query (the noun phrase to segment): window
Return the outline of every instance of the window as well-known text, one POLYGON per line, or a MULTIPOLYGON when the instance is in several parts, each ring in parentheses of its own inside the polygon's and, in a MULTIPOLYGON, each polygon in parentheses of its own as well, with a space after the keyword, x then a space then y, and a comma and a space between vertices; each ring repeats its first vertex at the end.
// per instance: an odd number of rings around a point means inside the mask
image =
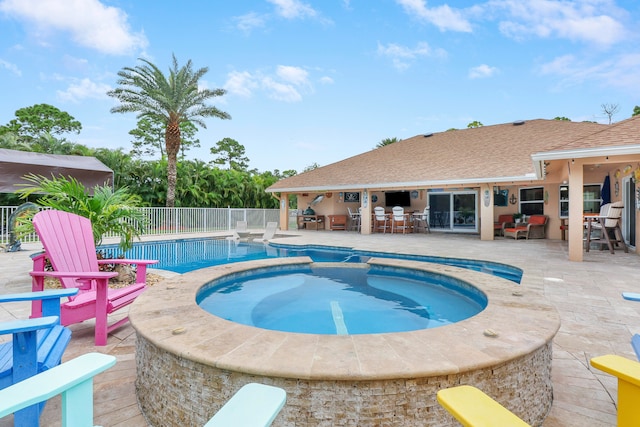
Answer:
POLYGON ((543 214, 544 212, 544 187, 533 187, 529 188, 520 188, 520 212, 526 215, 543 214))
POLYGON ((560 201, 559 205, 560 211, 560 218, 568 218, 569 214, 569 187, 566 185, 561 185, 559 191, 559 195, 560 201))
POLYGON ((583 186, 583 198, 584 206, 583 208, 584 212, 596 213, 600 213, 600 206, 602 201, 601 196, 601 184, 589 184, 583 186))
MULTIPOLYGON (((600 206, 602 201, 601 196, 601 188, 600 184, 587 184, 583 186, 583 213, 598 213, 600 210, 600 206)), ((560 211, 560 218, 567 218, 569 215, 569 187, 566 185, 561 185, 559 189, 559 195, 560 201, 559 205, 560 211)))

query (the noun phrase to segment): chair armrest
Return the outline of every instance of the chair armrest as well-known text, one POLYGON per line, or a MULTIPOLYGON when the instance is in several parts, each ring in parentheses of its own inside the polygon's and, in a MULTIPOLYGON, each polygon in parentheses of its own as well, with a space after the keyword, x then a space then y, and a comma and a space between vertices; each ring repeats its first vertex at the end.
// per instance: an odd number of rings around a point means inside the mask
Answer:
POLYGON ((523 421, 514 414, 477 388, 467 385, 463 385, 437 391, 437 401, 465 427, 486 427, 499 426, 522 427, 529 427, 529 425, 523 421))
POLYGON ((146 283, 146 275, 147 265, 154 264, 158 263, 158 260, 144 260, 122 259, 105 259, 101 260, 97 260, 99 264, 136 264, 138 268, 136 272, 136 283, 146 283))
POLYGON ((57 325, 60 319, 56 316, 48 316, 44 317, 31 319, 24 319, 0 323, 0 335, 11 334, 33 331, 51 327, 57 325))
POLYGON ((118 275, 118 272, 68 272, 46 271, 31 271, 29 274, 33 277, 44 277, 67 278, 73 278, 89 280, 94 279, 109 279, 118 275))
POLYGON ((155 264, 159 262, 158 260, 145 260, 125 259, 100 259, 102 260, 98 260, 98 264, 127 264, 146 265, 155 264))
POLYGON ((74 296, 79 292, 79 288, 72 288, 68 289, 45 290, 25 293, 10 294, 0 295, 0 302, 5 302, 32 301, 32 317, 41 317, 40 312, 42 316, 55 316, 60 317, 60 302, 61 298, 74 296), (38 307, 37 310, 33 310, 34 305, 38 307))
POLYGON ((93 377, 114 365, 117 359, 113 356, 97 353, 89 353, 10 386, 0 391, 0 418, 24 408, 49 399, 59 394, 63 393, 62 406, 63 425, 93 425, 93 377), (68 424, 71 420, 74 424, 68 424))
POLYGON ((628 292, 623 292, 622 295, 623 298, 627 300, 636 301, 640 301, 640 293, 628 292))
POLYGON ((605 355, 592 358, 590 362, 592 366, 600 370, 616 377, 620 380, 625 381, 637 387, 640 387, 640 363, 617 355, 605 355))
POLYGON ((31 292, 11 294, 6 294, 0 295, 0 303, 24 301, 40 300, 53 299, 59 299, 63 297, 67 297, 77 295, 78 291, 77 287, 72 289, 61 289, 49 290, 38 292, 31 292))
POLYGON ((209 421, 204 427, 248 426, 252 426, 256 427, 260 426, 267 427, 271 425, 286 401, 286 392, 281 388, 255 383, 249 383, 242 387, 209 421))

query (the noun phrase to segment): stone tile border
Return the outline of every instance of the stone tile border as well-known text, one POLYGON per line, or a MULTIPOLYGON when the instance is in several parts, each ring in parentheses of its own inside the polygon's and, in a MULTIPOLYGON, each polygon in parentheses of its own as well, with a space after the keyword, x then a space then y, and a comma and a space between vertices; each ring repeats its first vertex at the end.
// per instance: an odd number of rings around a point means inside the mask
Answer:
POLYGON ((215 278, 255 268, 310 263, 310 257, 271 259, 223 265, 195 271, 165 281, 149 289, 130 308, 130 320, 136 332, 137 396, 143 412, 152 425, 202 425, 236 391, 247 382, 260 382, 286 388, 288 403, 275 421, 274 426, 313 425, 371 426, 375 425, 456 426, 455 421, 436 403, 435 394, 439 389, 463 383, 476 385, 533 425, 540 425, 551 407, 552 399, 551 366, 552 352, 551 343, 560 325, 558 314, 542 295, 500 278, 456 267, 398 259, 371 259, 369 263, 426 270, 455 277, 473 284, 488 296, 488 307, 476 316, 458 323, 433 329, 389 334, 339 336, 296 334, 265 330, 230 322, 207 313, 195 304, 197 290, 215 278), (496 332, 496 337, 485 336, 487 329, 496 332))

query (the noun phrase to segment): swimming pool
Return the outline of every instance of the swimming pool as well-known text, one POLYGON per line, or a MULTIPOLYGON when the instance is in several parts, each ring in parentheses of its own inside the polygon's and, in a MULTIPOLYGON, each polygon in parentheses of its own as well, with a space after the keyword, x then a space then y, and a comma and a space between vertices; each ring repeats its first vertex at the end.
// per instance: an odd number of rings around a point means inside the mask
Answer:
MULTIPOLYGON (((202 268, 238 262, 274 258, 308 256, 315 262, 329 262, 362 263, 373 257, 411 260, 449 265, 488 273, 520 284, 522 273, 521 269, 508 265, 489 261, 432 256, 389 253, 385 252, 355 250, 341 247, 310 245, 265 244, 254 242, 240 242, 236 240, 203 238, 199 239, 180 239, 161 241, 137 242, 132 249, 124 254, 127 259, 155 259, 160 262, 152 267, 182 273, 190 272, 202 268)), ((105 251, 106 257, 111 257, 120 253, 117 245, 102 245, 99 249, 105 251)))
POLYGON ((246 325, 272 330, 297 333, 345 335, 402 332, 433 328, 461 321, 477 314, 487 306, 487 298, 481 291, 465 282, 454 278, 423 271, 380 266, 330 263, 326 265, 314 263, 313 266, 269 269, 261 270, 248 274, 235 274, 209 283, 200 290, 196 301, 201 308, 221 318, 246 325))

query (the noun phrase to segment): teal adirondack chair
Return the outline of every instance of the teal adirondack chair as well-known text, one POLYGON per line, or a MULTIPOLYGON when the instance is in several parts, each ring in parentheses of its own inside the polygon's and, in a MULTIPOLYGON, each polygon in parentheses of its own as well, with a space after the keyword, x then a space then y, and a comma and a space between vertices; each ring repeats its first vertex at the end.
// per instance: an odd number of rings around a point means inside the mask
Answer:
MULTIPOLYGON (((57 395, 62 393, 62 427, 88 427, 93 425, 93 377, 114 365, 117 359, 113 356, 97 353, 90 353, 84 355, 20 382, 0 391, 0 418, 15 412, 16 416, 24 408, 43 402, 57 395)), ((24 426, 16 418, 15 426, 24 426)), ((39 423, 34 425, 39 427, 39 423)))
MULTIPOLYGON (((93 377, 114 365, 117 361, 114 356, 97 353, 89 353, 0 391, 0 418, 21 410, 26 407, 62 394, 62 427, 88 427, 93 425, 93 377)), ((251 383, 242 387, 209 421, 204 427, 227 427, 232 426, 255 427, 269 427, 287 400, 284 389, 261 384, 251 383)))
MULTIPOLYGON (((60 308, 60 298, 74 296, 78 291, 77 289, 53 290, 34 293, 6 294, 0 296, 0 303, 6 303, 30 301, 36 300, 41 302, 44 317, 32 319, 18 320, 0 323, 0 335, 12 334, 12 341, 0 344, 0 390, 5 389, 21 381, 59 365, 63 354, 71 338, 71 331, 59 324, 60 308)), ((38 426, 40 414, 44 403, 26 407, 15 414, 15 426, 38 426)))
MULTIPOLYGON (((128 316, 109 325, 108 315, 132 303, 146 289, 146 266, 158 262, 154 260, 142 260, 112 259, 98 260, 90 219, 70 213, 54 210, 44 210, 35 215, 33 219, 34 227, 46 252, 34 257, 34 268, 31 274, 33 281, 32 290, 37 291, 44 289, 44 277, 54 277, 59 279, 64 288, 79 288, 79 294, 61 305, 61 324, 67 325, 95 318, 95 345, 106 346, 108 333, 128 321, 128 316), (137 264, 136 283, 117 289, 110 289, 108 285, 109 279, 118 275, 118 273, 100 271, 100 264, 137 264), (46 257, 50 261, 54 271, 44 271, 46 257)), ((39 307, 36 303, 32 307, 32 317, 39 317, 39 307)))

